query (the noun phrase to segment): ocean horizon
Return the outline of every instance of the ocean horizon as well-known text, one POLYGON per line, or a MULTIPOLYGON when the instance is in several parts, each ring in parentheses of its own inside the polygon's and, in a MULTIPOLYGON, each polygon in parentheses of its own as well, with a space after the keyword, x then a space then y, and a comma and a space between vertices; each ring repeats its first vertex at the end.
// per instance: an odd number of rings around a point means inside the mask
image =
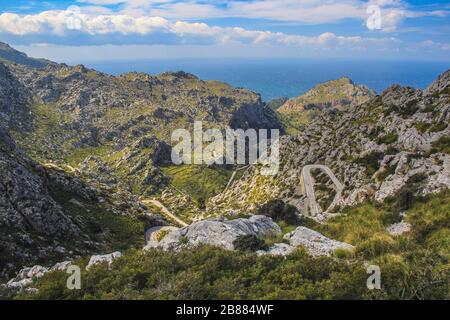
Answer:
POLYGON ((203 80, 216 80, 225 82, 236 87, 242 87, 260 93, 264 101, 282 97, 292 97, 297 96, 307 91, 319 83, 347 76, 356 83, 366 85, 378 93, 380 93, 392 85, 397 84, 423 89, 433 82, 437 76, 450 68, 450 62, 402 61, 367 61, 359 60, 355 61, 337 60, 332 61, 305 59, 301 60, 285 59, 281 60, 270 59, 156 59, 154 60, 128 61, 114 61, 102 62, 98 61, 84 62, 75 61, 71 63, 82 63, 88 67, 108 74, 115 75, 133 71, 148 73, 152 75, 170 71, 183 71, 194 74, 203 80))

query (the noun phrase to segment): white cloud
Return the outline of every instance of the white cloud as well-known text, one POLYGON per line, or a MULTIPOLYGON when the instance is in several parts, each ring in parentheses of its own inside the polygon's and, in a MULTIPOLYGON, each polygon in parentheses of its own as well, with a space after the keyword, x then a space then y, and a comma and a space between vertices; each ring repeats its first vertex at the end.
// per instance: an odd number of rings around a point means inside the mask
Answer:
MULTIPOLYGON (((116 40, 120 41, 125 39, 116 36, 127 37, 127 43, 135 41, 155 44, 174 43, 188 43, 195 44, 199 42, 204 43, 229 44, 260 44, 294 46, 324 46, 330 43, 343 45, 345 44, 352 45, 356 43, 373 42, 385 43, 391 39, 379 39, 373 40, 360 37, 346 37, 338 36, 328 32, 318 36, 289 35, 277 32, 253 30, 248 30, 238 27, 223 27, 211 26, 205 23, 198 23, 182 21, 173 22, 161 17, 152 17, 146 16, 136 17, 120 14, 99 15, 83 13, 71 10, 64 11, 47 11, 32 15, 21 15, 6 13, 0 15, 0 32, 17 36, 42 36, 59 43, 62 37, 66 38, 74 37, 74 41, 80 35, 90 36, 93 43, 98 36, 98 42, 103 43, 102 36, 113 35, 116 40)), ((115 42, 110 37, 106 40, 115 42)))
POLYGON ((248 1, 232 0, 226 1, 220 0, 210 1, 188 0, 184 1, 164 0, 77 0, 82 3, 89 3, 97 5, 120 4, 120 13, 133 16, 160 16, 168 19, 179 20, 221 18, 241 18, 260 19, 307 24, 318 24, 333 23, 348 19, 354 19, 364 21, 370 16, 366 13, 367 6, 374 5, 381 7, 382 21, 382 30, 388 32, 395 31, 400 23, 405 19, 426 16, 448 16, 450 12, 445 10, 435 11, 412 11, 404 1, 400 0, 281 0, 254 0, 248 1))

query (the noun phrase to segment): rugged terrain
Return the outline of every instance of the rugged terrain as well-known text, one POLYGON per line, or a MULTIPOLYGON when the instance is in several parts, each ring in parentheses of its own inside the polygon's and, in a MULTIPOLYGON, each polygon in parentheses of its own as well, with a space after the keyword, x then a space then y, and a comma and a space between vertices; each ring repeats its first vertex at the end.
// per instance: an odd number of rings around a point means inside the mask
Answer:
POLYGON ((314 88, 299 96, 286 101, 276 109, 282 116, 285 121, 290 125, 291 131, 296 133, 298 129, 305 125, 314 117, 322 111, 326 109, 342 109, 359 105, 374 97, 375 93, 367 87, 363 85, 357 85, 350 78, 344 77, 336 80, 332 80, 316 85, 314 88))
MULTIPOLYGON (((208 185, 200 184, 197 192, 190 186, 194 199, 172 184, 187 187, 178 169, 170 165, 171 131, 181 128, 191 129, 194 120, 204 120, 204 127, 275 128, 280 127, 272 111, 264 106, 258 94, 214 81, 203 81, 192 75, 181 72, 151 76, 146 74, 130 73, 115 77, 77 66, 73 67, 28 57, 5 44, 0 44, 0 122, 2 146, 1 201, 1 277, 9 276, 22 265, 75 257, 91 253, 142 245, 145 230, 159 219, 159 209, 140 202, 140 197, 171 196, 178 202, 183 198, 189 211, 198 212, 198 206, 208 185)), ((224 168, 204 168, 200 170, 191 167, 199 173, 187 175, 208 181, 216 181, 218 173, 226 177, 208 192, 220 192, 229 175, 224 168)), ((191 168, 187 166, 182 170, 190 172, 191 168)))
POLYGON ((335 298, 448 298, 450 197, 450 71, 445 72, 425 90, 394 85, 378 96, 368 89, 344 78, 319 85, 301 97, 264 104, 258 94, 214 81, 204 81, 183 72, 155 75, 129 73, 116 77, 78 66, 74 67, 30 58, 6 45, 0 45, 0 277, 11 280, 9 286, 24 298, 76 299, 179 298, 191 299, 268 298, 318 299, 335 298), (204 120, 204 128, 288 128, 289 135, 282 135, 280 172, 274 177, 261 175, 259 166, 174 166, 170 160, 172 130, 180 128, 191 129, 195 120, 204 120), (380 264, 386 284, 380 292, 368 292, 365 286, 367 263, 380 264), (67 291, 65 270, 71 263, 84 267, 82 291, 67 291), (319 213, 314 211, 307 191, 313 187, 319 213), (24 269, 12 278, 20 268, 42 265, 24 269), (21 293, 21 288, 34 285, 21 293), (280 105, 279 113, 272 111, 280 105))
MULTIPOLYGON (((244 212, 255 212, 260 205, 272 199, 281 199, 294 206, 303 214, 308 215, 308 204, 303 190, 301 170, 304 166, 311 164, 320 164, 327 165, 345 186, 341 207, 351 206, 370 199, 382 202, 399 195, 436 193, 450 186, 449 124, 450 116, 450 72, 447 71, 425 90, 392 86, 381 94, 360 105, 349 106, 342 110, 332 109, 323 111, 296 136, 282 136, 281 149, 281 168, 279 174, 273 179, 258 175, 258 168, 250 168, 243 173, 224 194, 212 199, 208 205, 212 212, 238 214, 244 212)), ((335 191, 328 176, 317 170, 315 179, 319 186, 317 192, 325 210, 329 201, 333 199, 335 191)))

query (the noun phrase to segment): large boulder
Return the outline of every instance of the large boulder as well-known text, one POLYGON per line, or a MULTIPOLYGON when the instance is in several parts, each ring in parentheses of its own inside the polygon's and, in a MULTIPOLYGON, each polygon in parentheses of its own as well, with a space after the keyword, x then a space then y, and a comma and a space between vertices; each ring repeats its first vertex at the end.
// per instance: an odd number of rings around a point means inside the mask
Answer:
POLYGON ((330 256, 336 249, 351 250, 354 248, 352 245, 334 240, 330 239, 315 231, 304 227, 299 227, 292 232, 285 235, 284 239, 289 241, 291 246, 295 247, 302 246, 311 254, 315 256, 330 256))
POLYGON ((256 215, 246 219, 225 220, 224 218, 206 220, 194 223, 191 225, 181 229, 172 231, 167 235, 158 243, 152 246, 164 249, 164 250, 179 249, 186 247, 193 247, 200 244, 206 244, 221 247, 230 250, 234 250, 234 246, 233 242, 240 236, 249 235, 261 236, 267 234, 277 234, 281 233, 281 229, 271 218, 260 215, 256 215))

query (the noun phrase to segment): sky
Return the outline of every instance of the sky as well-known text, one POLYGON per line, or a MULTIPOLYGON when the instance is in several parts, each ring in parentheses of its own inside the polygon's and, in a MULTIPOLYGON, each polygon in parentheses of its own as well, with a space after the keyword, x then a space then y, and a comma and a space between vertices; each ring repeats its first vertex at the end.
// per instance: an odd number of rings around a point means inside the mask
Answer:
POLYGON ((253 58, 388 59, 450 61, 450 2, 446 0, 427 1, 419 0, 212 0, 71 0, 0 0, 0 41, 6 42, 35 57, 44 57, 57 61, 84 60, 89 61, 122 60, 164 58, 253 58))

